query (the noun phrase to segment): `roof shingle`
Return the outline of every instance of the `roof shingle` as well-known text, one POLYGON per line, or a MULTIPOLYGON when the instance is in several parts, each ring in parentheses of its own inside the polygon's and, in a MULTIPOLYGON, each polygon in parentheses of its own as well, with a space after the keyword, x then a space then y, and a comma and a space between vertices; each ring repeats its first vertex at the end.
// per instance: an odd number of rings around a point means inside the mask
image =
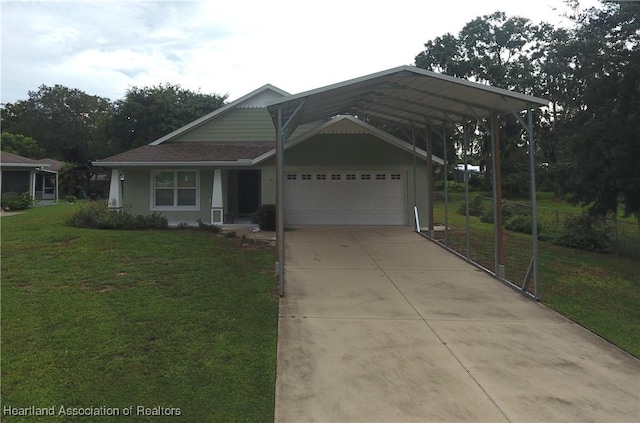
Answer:
POLYGON ((274 143, 268 142, 175 142, 155 145, 147 145, 98 161, 100 163, 124 163, 128 162, 137 163, 182 162, 209 162, 251 160, 275 148, 274 143))

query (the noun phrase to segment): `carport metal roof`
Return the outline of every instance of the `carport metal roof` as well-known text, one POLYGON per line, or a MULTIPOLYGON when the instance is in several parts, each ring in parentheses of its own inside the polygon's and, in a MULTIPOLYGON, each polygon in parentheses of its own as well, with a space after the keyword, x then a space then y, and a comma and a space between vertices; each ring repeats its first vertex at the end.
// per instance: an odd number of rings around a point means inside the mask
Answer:
POLYGON ((385 121, 394 124, 419 128, 433 127, 452 122, 459 123, 470 120, 489 118, 492 113, 515 113, 531 107, 548 106, 547 100, 510 91, 410 66, 401 66, 395 68, 279 99, 268 103, 267 107, 275 122, 279 108, 282 114, 282 122, 292 123, 291 130, 300 124, 316 121, 340 114, 345 114, 385 121))

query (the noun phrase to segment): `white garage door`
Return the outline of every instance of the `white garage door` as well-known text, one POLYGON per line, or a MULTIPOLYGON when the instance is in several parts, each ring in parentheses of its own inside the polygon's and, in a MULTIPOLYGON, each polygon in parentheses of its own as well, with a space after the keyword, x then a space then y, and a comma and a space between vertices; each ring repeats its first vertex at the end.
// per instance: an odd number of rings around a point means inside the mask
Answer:
POLYGON ((406 225, 406 175, 403 171, 314 171, 312 172, 293 172, 285 174, 285 220, 287 225, 406 225))

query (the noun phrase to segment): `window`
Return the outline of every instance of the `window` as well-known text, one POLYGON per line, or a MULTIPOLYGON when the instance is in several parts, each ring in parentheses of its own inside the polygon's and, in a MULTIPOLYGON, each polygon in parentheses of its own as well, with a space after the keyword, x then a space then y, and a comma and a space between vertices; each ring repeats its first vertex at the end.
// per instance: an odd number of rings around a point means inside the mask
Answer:
POLYGON ((332 180, 341 180, 341 174, 332 174, 331 177, 332 180))
POLYGON ((371 175, 369 174, 361 174, 361 178, 359 179, 364 180, 369 180, 371 179, 371 175))
POLYGON ((386 175, 384 174, 376 174, 376 180, 384 180, 386 179, 386 175))
POLYGON ((170 210, 174 209, 183 210, 199 210, 199 172, 194 170, 181 170, 177 171, 157 171, 152 173, 152 188, 153 186, 152 210, 170 210))
POLYGON ((391 174, 391 180, 400 180, 401 178, 400 174, 391 174))
POLYGON ((295 180, 297 179, 297 175, 295 174, 287 174, 287 180, 295 180))
POLYGON ((356 175, 354 174, 347 174, 346 176, 346 180, 356 180, 356 175))
POLYGON ((301 177, 302 180, 311 180, 311 175, 309 174, 302 174, 301 177))
POLYGON ((326 180, 326 174, 317 174, 316 176, 316 180, 326 180))

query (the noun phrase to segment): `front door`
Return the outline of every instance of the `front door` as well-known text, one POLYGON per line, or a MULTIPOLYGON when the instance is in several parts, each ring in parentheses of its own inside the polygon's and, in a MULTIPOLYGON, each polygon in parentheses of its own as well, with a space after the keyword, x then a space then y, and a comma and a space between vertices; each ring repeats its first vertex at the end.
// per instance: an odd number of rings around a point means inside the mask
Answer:
POLYGON ((260 170, 238 170, 238 215, 247 215, 255 213, 260 205, 260 191, 261 189, 260 170))

